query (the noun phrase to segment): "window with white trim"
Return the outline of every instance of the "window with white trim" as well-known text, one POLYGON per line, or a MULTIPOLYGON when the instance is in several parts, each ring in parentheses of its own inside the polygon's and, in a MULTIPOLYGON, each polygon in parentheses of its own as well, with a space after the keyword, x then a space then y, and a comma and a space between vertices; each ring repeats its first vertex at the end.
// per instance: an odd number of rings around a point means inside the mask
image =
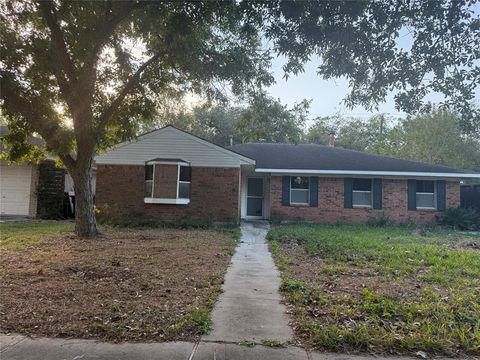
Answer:
POLYGON ((153 164, 151 165, 145 165, 145 186, 144 197, 148 198, 153 197, 154 170, 154 166, 153 164))
POLYGON ((179 169, 178 190, 178 196, 176 197, 183 199, 190 199, 191 189, 191 178, 192 168, 189 166, 180 166, 179 169))
POLYGON ((436 209, 435 183, 433 180, 416 180, 416 207, 422 209, 436 209))
POLYGON ((164 160, 153 160, 146 163, 145 168, 145 179, 144 202, 152 204, 170 204, 185 205, 190 203, 191 187, 191 176, 192 170, 188 163, 185 162, 164 160))
POLYGON ((309 204, 309 177, 292 176, 290 180, 290 204, 309 204))
POLYGON ((355 178, 353 180, 352 203, 353 206, 357 206, 372 207, 372 179, 355 178))

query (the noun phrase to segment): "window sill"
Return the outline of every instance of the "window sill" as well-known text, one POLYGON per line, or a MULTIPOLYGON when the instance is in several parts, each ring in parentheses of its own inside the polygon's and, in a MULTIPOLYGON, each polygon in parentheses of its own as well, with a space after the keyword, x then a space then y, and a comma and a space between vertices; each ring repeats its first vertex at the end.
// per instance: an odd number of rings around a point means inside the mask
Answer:
POLYGON ((429 211, 437 211, 437 209, 432 207, 416 207, 416 210, 429 211))
POLYGON ((310 204, 304 203, 291 203, 288 205, 295 207, 310 207, 310 204))
POLYGON ((171 204, 182 205, 186 205, 190 203, 190 199, 184 199, 178 198, 174 199, 164 198, 157 198, 145 197, 144 199, 144 203, 153 204, 171 204))
POLYGON ((373 207, 370 205, 352 205, 353 208, 361 208, 366 209, 370 209, 373 207))

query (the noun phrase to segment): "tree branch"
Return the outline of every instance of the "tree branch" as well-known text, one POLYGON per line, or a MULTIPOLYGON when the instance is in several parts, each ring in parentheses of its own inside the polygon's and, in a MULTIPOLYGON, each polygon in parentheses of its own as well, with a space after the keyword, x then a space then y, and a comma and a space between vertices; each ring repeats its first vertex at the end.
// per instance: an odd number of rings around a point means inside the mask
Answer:
POLYGON ((99 119, 99 123, 98 125, 99 129, 103 129, 111 118, 115 112, 119 107, 125 98, 133 89, 137 83, 140 76, 147 67, 156 61, 160 58, 160 53, 157 53, 139 67, 136 71, 125 84, 122 89, 118 95, 101 115, 99 119))
MULTIPOLYGON (((85 60, 83 68, 83 73, 86 78, 86 85, 93 89, 95 74, 95 66, 102 48, 122 21, 131 14, 133 10, 145 6, 147 2, 141 2, 139 3, 133 1, 129 2, 115 14, 105 18, 101 18, 100 20, 94 28, 96 30, 92 40, 94 45, 90 53, 85 60)), ((112 5, 110 1, 107 5, 111 12, 112 5)))
POLYGON ((40 1, 39 4, 42 11, 44 17, 51 32, 54 47, 58 56, 59 61, 62 67, 62 69, 65 73, 69 82, 75 81, 76 77, 76 73, 74 65, 72 60, 69 54, 67 49, 66 44, 63 33, 58 23, 56 15, 55 7, 53 1, 49 0, 50 1, 40 1))
POLYGON ((76 161, 68 152, 62 151, 64 144, 61 140, 66 138, 60 134, 62 129, 58 122, 54 120, 52 115, 42 114, 40 109, 45 108, 45 103, 42 102, 41 98, 35 96, 30 99, 20 95, 23 92, 18 84, 12 78, 9 73, 1 71, 1 89, 0 93, 6 113, 11 113, 20 115, 45 141, 48 146, 57 154, 65 165, 69 170, 74 168, 76 161))
POLYGON ((94 39, 95 44, 92 51, 91 58, 86 61, 86 64, 94 64, 99 53, 101 49, 105 43, 110 37, 114 31, 123 20, 134 10, 143 6, 145 6, 146 2, 139 3, 133 2, 129 2, 126 6, 119 10, 117 14, 112 16, 106 22, 105 19, 101 19, 95 28, 97 29, 94 39))

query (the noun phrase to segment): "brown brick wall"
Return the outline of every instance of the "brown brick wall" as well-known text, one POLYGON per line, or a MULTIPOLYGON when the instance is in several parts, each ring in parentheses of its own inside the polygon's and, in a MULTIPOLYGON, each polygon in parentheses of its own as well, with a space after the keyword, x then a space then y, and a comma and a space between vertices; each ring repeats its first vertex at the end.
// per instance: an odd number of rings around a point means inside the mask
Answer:
POLYGON ((178 165, 156 164, 154 168, 155 169, 154 178, 154 193, 153 197, 160 198, 165 198, 172 199, 176 198, 177 190, 178 165))
POLYGON ((142 214, 148 217, 158 218, 167 221, 172 221, 184 218, 199 220, 220 221, 237 221, 239 210, 239 168, 218 168, 192 167, 191 202, 187 205, 144 204, 144 167, 128 165, 98 165, 97 170, 96 205, 100 210, 106 205, 120 214, 142 214))
MULTIPOLYGON (((318 222, 366 222, 369 218, 377 216, 383 213, 397 223, 410 222, 426 223, 435 221, 435 217, 440 212, 427 210, 407 211, 407 180, 383 179, 382 205, 383 207, 380 211, 369 208, 344 208, 344 178, 327 178, 319 177, 319 192, 318 207, 302 206, 282 206, 282 178, 274 175, 271 179, 271 218, 279 220, 302 220, 318 222)), ((459 207, 460 197, 460 187, 458 181, 448 181, 446 189, 446 207, 459 207)))

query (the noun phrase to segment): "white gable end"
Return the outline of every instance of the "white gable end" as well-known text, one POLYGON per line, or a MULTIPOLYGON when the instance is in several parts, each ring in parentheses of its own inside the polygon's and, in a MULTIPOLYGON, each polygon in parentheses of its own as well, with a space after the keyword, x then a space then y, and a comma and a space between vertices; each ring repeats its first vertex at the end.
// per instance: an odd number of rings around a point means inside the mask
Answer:
POLYGON ((254 160, 245 157, 196 137, 171 126, 140 136, 137 140, 120 144, 116 147, 102 154, 98 155, 95 159, 97 164, 139 165, 144 165, 148 161, 157 158, 164 158, 181 159, 191 163, 192 166, 213 167, 238 167, 245 164, 255 164, 254 160))

